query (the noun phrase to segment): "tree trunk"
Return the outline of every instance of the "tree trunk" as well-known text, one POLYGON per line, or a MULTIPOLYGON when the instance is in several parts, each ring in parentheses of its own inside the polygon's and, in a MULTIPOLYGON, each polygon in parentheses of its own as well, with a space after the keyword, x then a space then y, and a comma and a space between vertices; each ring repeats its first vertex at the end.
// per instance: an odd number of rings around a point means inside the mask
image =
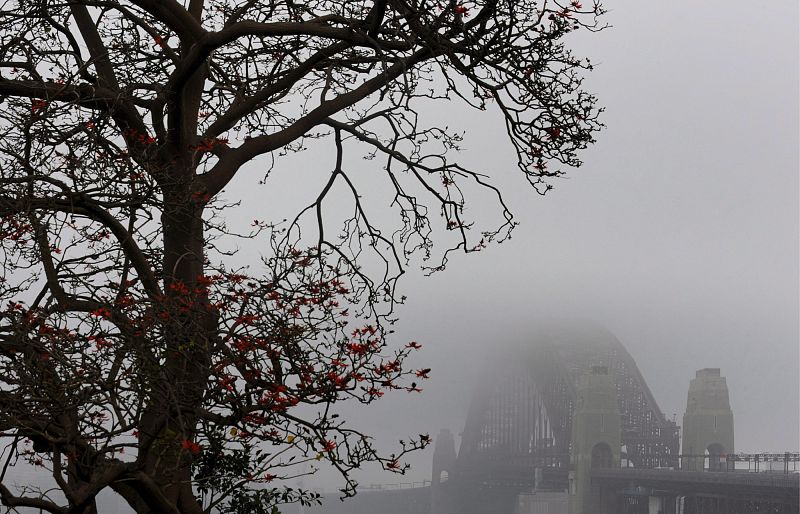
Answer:
MULTIPOLYGON (((182 513, 191 514, 202 512, 202 508, 194 495, 191 485, 191 462, 194 455, 185 445, 194 441, 196 425, 210 367, 210 349, 215 333, 215 319, 209 308, 207 295, 198 289, 198 278, 203 275, 204 263, 203 204, 192 202, 189 187, 165 193, 165 205, 162 217, 164 254, 163 259, 166 315, 163 322, 165 342, 162 365, 155 375, 148 378, 152 385, 140 432, 140 447, 148 453, 144 459, 146 473, 162 491, 165 499, 182 513)), ((140 513, 154 513, 153 509, 142 501, 135 509, 140 513)))

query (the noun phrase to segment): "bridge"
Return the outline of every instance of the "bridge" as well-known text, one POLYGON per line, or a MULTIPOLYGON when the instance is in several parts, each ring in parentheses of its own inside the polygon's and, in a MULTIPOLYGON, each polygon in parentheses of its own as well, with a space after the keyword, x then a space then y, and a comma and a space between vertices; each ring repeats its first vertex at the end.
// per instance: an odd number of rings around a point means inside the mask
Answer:
MULTIPOLYGON (((631 355, 612 333, 598 327, 553 327, 525 335, 525 341, 515 346, 497 345, 496 361, 485 365, 475 388, 458 450, 452 433, 443 429, 435 439, 431 486, 407 491, 369 492, 341 505, 343 512, 373 514, 370 510, 358 509, 359 501, 382 505, 381 511, 414 514, 743 514, 753 513, 792 514, 799 512, 800 476, 799 453, 745 455, 735 453, 733 420, 726 381, 718 369, 701 369, 689 385, 681 442, 681 427, 664 416, 631 355)), ((341 512, 324 508, 308 512, 341 512)))
POLYGON ((458 453, 452 435, 445 430, 437 437, 433 460, 431 514, 523 514, 539 512, 579 514, 630 513, 695 513, 798 512, 798 454, 781 454, 783 476, 761 473, 758 456, 734 455, 734 426, 725 379, 716 368, 700 370, 689 386, 686 414, 683 419, 683 455, 681 452, 678 424, 664 416, 632 357, 612 333, 597 327, 564 329, 560 327, 542 330, 507 353, 498 349, 501 360, 486 369, 470 406, 458 453), (534 497, 546 493, 554 498, 537 506, 534 497))
POLYGON ((678 510, 700 514, 756 512, 767 512, 777 514, 797 514, 798 475, 794 473, 710 472, 675 470, 640 470, 629 468, 607 468, 593 470, 591 474, 592 481, 607 495, 617 495, 615 505, 610 509, 593 511, 600 513, 606 512, 618 514, 648 512, 653 503, 657 511, 666 514, 675 514, 678 510))

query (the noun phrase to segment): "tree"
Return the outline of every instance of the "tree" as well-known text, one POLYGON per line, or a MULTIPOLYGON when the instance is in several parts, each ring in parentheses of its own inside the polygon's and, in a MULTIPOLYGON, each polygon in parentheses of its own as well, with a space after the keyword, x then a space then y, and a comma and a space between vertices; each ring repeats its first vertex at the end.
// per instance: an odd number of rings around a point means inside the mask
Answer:
POLYGON ((355 491, 348 472, 368 461, 402 473, 402 453, 425 446, 427 435, 405 442, 395 455, 380 456, 369 439, 334 414, 337 401, 373 402, 390 389, 416 391, 429 370, 404 369, 402 360, 420 345, 391 343, 394 305, 403 300, 396 283, 418 252, 430 272, 443 268, 452 251, 472 252, 505 238, 516 223, 490 177, 454 162, 461 133, 428 123, 424 110, 435 102, 458 101, 469 108, 495 108, 503 117, 522 172, 540 193, 548 189, 547 179, 563 173, 548 166, 581 164, 575 153, 588 145, 599 126, 594 97, 581 90, 581 71, 591 66, 563 48, 563 36, 578 28, 597 30, 601 6, 554 1, 306 0, 6 0, 0 6, 0 224, 4 269, 0 285, 0 429, 6 444, 0 499, 8 507, 31 507, 54 513, 96 513, 96 494, 109 488, 141 513, 270 512, 281 502, 314 500, 311 494, 276 485, 314 465, 334 465, 347 480, 346 495, 355 491), (256 182, 249 164, 304 149, 307 144, 335 149, 331 172, 312 194, 310 203, 286 221, 255 220, 246 233, 226 227, 223 191, 233 179, 256 182), (359 149, 377 162, 398 219, 394 227, 375 224, 372 205, 345 164, 345 153, 359 149), (19 458, 41 469, 60 493, 15 489, 7 483, 19 458), (231 238, 257 238, 266 249, 257 267, 230 267, 231 238), (483 228, 465 212, 466 198, 483 194, 497 203, 501 222, 483 228), (332 217, 323 206, 350 204, 352 216, 332 217))

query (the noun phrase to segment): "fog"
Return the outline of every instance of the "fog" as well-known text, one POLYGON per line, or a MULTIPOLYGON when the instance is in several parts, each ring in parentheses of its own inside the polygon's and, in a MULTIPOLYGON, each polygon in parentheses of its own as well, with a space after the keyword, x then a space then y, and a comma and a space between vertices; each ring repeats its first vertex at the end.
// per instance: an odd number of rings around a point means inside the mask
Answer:
MULTIPOLYGON (((606 109, 602 119, 607 126, 594 145, 582 155, 584 166, 553 182, 555 189, 542 198, 521 177, 497 113, 470 111, 456 104, 438 105, 426 114, 463 127, 466 133, 460 160, 491 175, 520 224, 510 240, 476 254, 454 256, 445 271, 428 277, 413 266, 399 286, 409 301, 399 308, 394 345, 416 339, 424 348, 406 362, 411 368, 433 368, 420 393, 392 392, 372 406, 342 405, 338 411, 355 427, 375 436, 379 448, 392 452, 398 439, 448 428, 458 436, 487 356, 503 351, 503 345, 524 343, 542 323, 597 323, 615 334, 634 358, 663 413, 680 424, 690 380, 699 368, 718 367, 727 380, 735 422, 737 452, 798 451, 800 422, 800 314, 799 287, 800 181, 800 107, 797 2, 722 2, 609 0, 607 22, 613 26, 597 34, 576 34, 569 43, 577 54, 591 57, 597 66, 585 82, 606 109)), ((236 179, 224 195, 230 200, 242 200, 241 209, 226 211, 233 229, 247 226, 253 218, 290 217, 289 206, 315 198, 318 188, 304 186, 331 171, 330 149, 315 148, 300 156, 279 160, 266 186, 254 187, 260 170, 236 179)), ((363 485, 417 482, 430 479, 432 447, 408 457, 412 469, 403 477, 368 468, 355 476, 363 485)), ((332 492, 343 485, 338 475, 322 466, 321 472, 303 479, 304 486, 332 492)), ((368 174, 379 163, 352 156, 347 168, 368 174)), ((472 217, 496 216, 486 205, 470 204, 472 217)), ((235 259, 252 262, 256 255, 243 251, 235 259)))
MULTIPOLYGON (((545 319, 592 320, 613 332, 631 352, 663 412, 680 423, 690 379, 698 368, 719 367, 727 380, 734 413, 737 451, 798 450, 798 309, 798 4, 794 2, 649 2, 618 0, 608 3, 610 28, 602 33, 577 35, 571 42, 577 53, 591 57, 598 66, 585 82, 605 107, 605 130, 584 157, 585 166, 554 182, 555 190, 540 198, 519 176, 501 124, 493 114, 469 112, 458 106, 443 106, 435 114, 462 125, 467 130, 461 160, 491 172, 521 224, 511 240, 481 253, 452 259, 447 271, 425 279, 419 271, 408 274, 400 287, 409 300, 401 309, 395 344, 417 339, 425 347, 408 365, 434 368, 422 394, 391 393, 372 407, 342 406, 352 425, 374 434, 380 446, 388 449, 400 437, 448 428, 459 434, 484 354, 521 340, 545 319)), ((226 194, 244 199, 244 213, 256 205, 275 207, 298 186, 297 167, 289 174, 279 163, 272 178, 278 186, 257 191, 240 178, 226 194)), ((432 449, 409 458, 414 468, 404 477, 368 470, 357 477, 364 484, 429 480, 432 449)), ((323 472, 304 480, 307 486, 333 490, 340 485, 333 473, 323 472)), ((481 214, 481 205, 471 205, 471 212, 481 214)), ((369 169, 369 161, 350 165, 369 169)))
MULTIPOLYGON (((552 182, 555 188, 545 196, 537 195, 520 174, 498 113, 473 111, 455 103, 432 106, 425 114, 466 131, 459 160, 492 176, 519 224, 510 240, 475 254, 453 256, 445 271, 426 277, 415 260, 400 284, 400 293, 407 296, 390 342, 398 347, 413 339, 424 346, 405 363, 410 368, 433 368, 420 393, 392 392, 371 406, 342 404, 336 408, 352 427, 373 435, 377 446, 388 453, 398 448, 397 440, 449 428, 457 436, 463 428, 471 396, 480 383, 487 355, 497 355, 507 344, 524 344, 542 324, 599 324, 614 333, 632 355, 665 416, 681 424, 689 382, 702 367, 720 368, 727 381, 734 418, 737 452, 799 451, 800 419, 800 7, 796 0, 770 2, 669 0, 665 1, 608 0, 607 31, 574 35, 567 44, 597 65, 584 82, 606 109, 597 143, 581 155, 585 165, 552 182)), ((232 229, 245 232, 253 218, 272 220, 293 215, 292 208, 315 198, 332 165, 330 141, 325 146, 279 160, 266 185, 254 187, 267 164, 258 163, 231 183, 224 196, 243 205, 224 212, 232 229)), ((368 467, 354 476, 363 485, 420 482, 431 478, 432 446, 405 459, 412 467, 403 477, 368 467)), ((302 480, 306 488, 335 492, 343 480, 321 462, 321 471, 302 480)), ((351 154, 346 167, 367 177, 383 164, 351 154)), ((474 202, 467 207, 473 219, 497 216, 495 207, 474 202)), ((20 484, 39 480, 26 466, 20 466, 20 484)), ((238 263, 255 262, 256 255, 247 250, 233 257, 238 263)), ((367 201, 379 204, 381 199, 362 191, 367 201)))

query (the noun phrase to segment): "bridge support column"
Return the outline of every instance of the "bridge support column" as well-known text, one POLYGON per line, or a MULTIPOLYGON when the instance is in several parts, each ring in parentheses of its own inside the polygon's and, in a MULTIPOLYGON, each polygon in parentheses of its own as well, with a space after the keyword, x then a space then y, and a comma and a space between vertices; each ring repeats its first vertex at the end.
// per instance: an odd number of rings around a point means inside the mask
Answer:
POLYGON ((431 485, 431 514, 451 514, 452 509, 451 504, 451 499, 445 484, 454 472, 457 458, 454 437, 451 431, 446 429, 441 429, 434 443, 434 448, 431 485))
POLYGON ((597 486, 593 486, 591 479, 591 468, 620 467, 621 421, 615 384, 606 367, 594 366, 591 373, 580 377, 577 386, 577 400, 572 421, 572 445, 569 487, 569 514, 595 514, 605 512, 613 512, 615 498, 603 497, 603 491, 597 486))
POLYGON ((726 465, 725 455, 734 453, 734 435, 733 414, 730 406, 728 390, 725 377, 720 376, 720 368, 706 368, 696 371, 696 378, 691 380, 688 393, 686 411, 683 418, 682 459, 681 468, 685 470, 700 471, 706 469, 724 472, 726 465))

